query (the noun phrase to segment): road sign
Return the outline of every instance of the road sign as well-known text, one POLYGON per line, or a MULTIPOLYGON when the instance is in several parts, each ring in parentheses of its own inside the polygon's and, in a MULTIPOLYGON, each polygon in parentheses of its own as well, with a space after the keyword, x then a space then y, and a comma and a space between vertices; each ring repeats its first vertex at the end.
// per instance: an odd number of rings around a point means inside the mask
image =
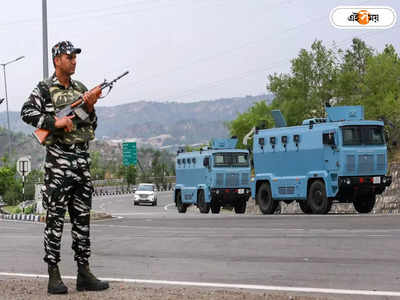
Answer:
POLYGON ((22 157, 17 160, 17 164, 16 169, 17 167, 17 172, 23 177, 28 175, 31 171, 31 164, 30 157, 22 157))
POLYGON ((124 141, 122 150, 123 152, 123 165, 127 166, 132 165, 136 165, 137 161, 137 157, 136 142, 125 142, 124 141))

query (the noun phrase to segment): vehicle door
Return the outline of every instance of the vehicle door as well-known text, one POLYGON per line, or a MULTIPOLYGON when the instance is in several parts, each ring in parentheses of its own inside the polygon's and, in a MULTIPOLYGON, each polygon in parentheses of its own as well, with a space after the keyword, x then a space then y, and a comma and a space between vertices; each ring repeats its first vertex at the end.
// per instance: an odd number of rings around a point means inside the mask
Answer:
POLYGON ((323 132, 323 137, 322 135, 323 145, 323 152, 324 166, 325 170, 330 171, 334 171, 338 170, 339 154, 337 146, 338 144, 338 135, 336 130, 332 129, 324 131, 323 132))

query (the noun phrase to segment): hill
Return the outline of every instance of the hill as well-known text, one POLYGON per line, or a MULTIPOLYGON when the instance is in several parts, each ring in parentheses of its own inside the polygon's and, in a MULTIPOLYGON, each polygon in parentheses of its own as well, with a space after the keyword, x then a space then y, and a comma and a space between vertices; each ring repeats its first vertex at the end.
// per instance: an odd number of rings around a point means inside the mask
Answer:
MULTIPOLYGON (((245 111, 256 102, 263 100, 271 101, 271 95, 261 95, 257 96, 251 96, 185 103, 170 102, 166 103, 143 101, 109 107, 95 106, 99 120, 98 127, 96 131, 96 138, 108 140, 114 139, 137 138, 139 145, 148 145, 156 147, 165 147, 179 145, 202 143, 208 142, 213 137, 226 137, 229 133, 224 123, 236 118, 238 114, 245 111)), ((29 135, 33 128, 22 122, 18 112, 10 112, 10 122, 12 131, 19 131, 29 135)), ((6 115, 4 111, 0 114, 0 126, 6 123, 1 121, 6 119, 6 115)))
MULTIPOLYGON (((104 140, 103 147, 105 152, 109 149, 110 153, 103 153, 107 156, 114 154, 106 145, 116 145, 106 141, 136 138, 139 147, 149 146, 159 148, 175 150, 179 146, 206 143, 213 137, 227 137, 229 133, 225 123, 236 118, 238 114, 244 112, 256 102, 264 100, 271 101, 272 97, 268 95, 260 95, 252 96, 185 103, 170 102, 166 103, 143 101, 110 107, 98 106, 96 108, 99 121, 95 136, 100 141, 104 140)), ((12 142, 12 160, 28 155, 32 156, 32 167, 38 167, 43 161, 45 150, 30 136, 34 128, 22 122, 19 112, 9 112, 10 119, 12 142)), ((5 128, 6 120, 6 112, 0 112, 0 158, 8 151, 8 134, 5 128)))

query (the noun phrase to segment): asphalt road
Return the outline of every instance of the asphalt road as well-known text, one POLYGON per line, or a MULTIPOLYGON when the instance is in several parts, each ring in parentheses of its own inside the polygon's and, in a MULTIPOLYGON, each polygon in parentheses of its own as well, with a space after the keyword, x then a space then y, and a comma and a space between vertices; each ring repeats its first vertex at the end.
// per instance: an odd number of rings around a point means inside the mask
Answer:
MULTIPOLYGON (((184 214, 178 214, 173 203, 171 192, 160 192, 158 198, 158 206, 133 206, 132 195, 127 196, 95 197, 93 203, 94 210, 111 213, 115 218, 92 223, 92 250, 91 266, 94 272, 101 277, 105 277, 244 284, 360 290, 400 291, 400 235, 399 216, 367 215, 326 215, 322 216, 308 215, 238 215, 228 212, 217 215, 201 215, 195 208, 184 214)), ((46 266, 41 259, 43 255, 42 242, 43 224, 6 221, 0 221, 0 272, 46 274, 46 266)), ((70 225, 66 224, 64 230, 61 267, 64 275, 75 275, 75 266, 71 248, 70 225)))

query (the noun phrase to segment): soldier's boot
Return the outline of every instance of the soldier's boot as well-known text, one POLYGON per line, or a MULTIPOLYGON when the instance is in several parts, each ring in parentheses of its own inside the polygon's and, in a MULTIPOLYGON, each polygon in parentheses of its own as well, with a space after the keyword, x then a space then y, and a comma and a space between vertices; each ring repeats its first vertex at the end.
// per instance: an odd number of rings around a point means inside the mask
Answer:
POLYGON ((49 264, 48 267, 49 280, 48 283, 48 293, 51 294, 66 294, 68 293, 68 289, 64 284, 61 278, 58 266, 55 264, 49 264))
POLYGON ((104 290, 109 288, 109 283, 106 281, 102 281, 98 279, 90 272, 89 265, 87 264, 78 264, 78 270, 77 283, 76 287, 78 291, 99 291, 104 290))

